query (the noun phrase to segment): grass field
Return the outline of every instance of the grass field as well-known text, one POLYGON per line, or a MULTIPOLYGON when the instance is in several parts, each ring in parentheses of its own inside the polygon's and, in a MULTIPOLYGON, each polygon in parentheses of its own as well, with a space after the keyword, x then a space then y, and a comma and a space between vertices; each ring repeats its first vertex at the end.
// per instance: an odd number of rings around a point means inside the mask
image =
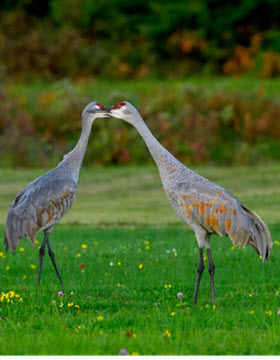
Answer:
MULTIPOLYGON (((230 168, 202 167, 193 169, 234 193, 245 205, 259 213, 269 226, 274 241, 270 261, 264 265, 252 248, 234 249, 228 238, 212 237, 212 252, 215 264, 216 309, 212 308, 207 260, 196 307, 191 306, 198 262, 198 249, 194 235, 186 225, 180 221, 169 205, 163 190, 155 167, 135 168, 82 168, 76 202, 71 211, 54 230, 50 238, 64 283, 64 289, 60 288, 49 257, 45 255, 41 284, 38 289, 36 285, 38 266, 38 251, 26 239, 21 241, 14 257, 0 245, 1 291, 10 295, 2 296, 0 303, 0 355, 118 355, 121 349, 127 349, 130 354, 149 355, 204 355, 221 354, 280 355, 280 316, 276 314, 280 309, 279 259, 280 255, 280 198, 279 193, 280 165, 261 168, 230 168), (179 292, 184 294, 183 300, 176 299, 179 292), (64 296, 57 295, 63 289, 64 296)), ((16 193, 30 181, 45 171, 39 170, 1 170, 0 183, 0 230, 3 235, 5 215, 16 193)), ((43 236, 39 234, 37 247, 41 242, 43 236)))

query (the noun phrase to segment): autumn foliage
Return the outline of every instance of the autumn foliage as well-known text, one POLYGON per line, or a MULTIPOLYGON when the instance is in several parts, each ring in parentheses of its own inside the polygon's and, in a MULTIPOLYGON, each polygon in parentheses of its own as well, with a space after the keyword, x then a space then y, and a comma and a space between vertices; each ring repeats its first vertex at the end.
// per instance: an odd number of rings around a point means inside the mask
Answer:
POLYGON ((37 77, 49 80, 59 79, 65 77, 73 79, 103 77, 112 79, 123 79, 155 77, 180 77, 195 73, 214 74, 225 74, 236 76, 247 73, 263 77, 272 77, 279 76, 280 62, 280 9, 278 0, 264 0, 260 1, 244 0, 237 2, 233 0, 222 2, 215 0, 177 1, 171 0, 89 1, 63 0, 44 0, 40 2, 33 0, 2 0, 0 4, 0 78, 29 80, 37 77))
MULTIPOLYGON (((156 93, 152 98, 141 93, 139 103, 135 104, 157 139, 178 158, 186 164, 194 163, 243 164, 252 164, 280 159, 280 104, 264 95, 260 87, 257 92, 245 95, 226 91, 212 95, 204 88, 197 86, 187 86, 179 93, 166 90, 156 93)), ((93 99, 75 91, 75 86, 65 91, 65 86, 57 86, 57 88, 44 92, 30 105, 24 96, 7 96, 2 91, 0 105, 0 164, 12 166, 53 166, 75 145, 80 134, 81 123, 80 118, 83 107, 93 99)), ((118 119, 99 119, 94 124, 85 160, 86 164, 106 165, 111 164, 140 164, 150 162, 151 158, 141 138, 131 126, 118 119)), ((108 104, 116 104, 118 96, 113 92, 108 94, 108 104)))

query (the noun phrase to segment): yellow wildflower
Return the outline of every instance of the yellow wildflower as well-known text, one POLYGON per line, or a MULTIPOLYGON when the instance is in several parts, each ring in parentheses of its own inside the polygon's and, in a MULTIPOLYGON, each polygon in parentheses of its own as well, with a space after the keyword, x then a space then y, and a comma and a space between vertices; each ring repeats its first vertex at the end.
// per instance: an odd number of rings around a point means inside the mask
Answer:
POLYGON ((19 302, 21 302, 22 304, 23 300, 22 298, 21 298, 19 298, 19 302))
POLYGON ((177 252, 174 252, 174 256, 177 257, 177 252))
POLYGON ((213 305, 213 309, 215 310, 216 309, 216 305, 213 305))
POLYGON ((68 303, 68 307, 72 307, 73 305, 73 301, 72 303, 68 303))
POLYGON ((276 240, 275 239, 274 244, 279 245, 280 245, 280 242, 276 240))
POLYGON ((88 247, 88 245, 84 244, 82 244, 81 247, 83 249, 87 249, 88 247))
POLYGON ((235 250, 235 247, 233 246, 232 245, 231 250, 235 250))
POLYGON ((79 309, 79 304, 78 306, 76 303, 75 308, 79 309))
POLYGON ((6 267, 7 272, 10 268, 10 266, 6 266, 6 267))
POLYGON ((99 332, 101 336, 103 333, 102 331, 99 332))
POLYGON ((121 286, 118 282, 117 287, 121 287, 121 286))
POLYGON ((36 266, 32 264, 31 265, 30 267, 33 269, 36 269, 36 266))
POLYGON ((116 264, 119 266, 121 266, 122 265, 120 261, 116 264))
POLYGON ((147 245, 150 245, 150 242, 149 241, 145 241, 143 242, 147 245))
POLYGON ((76 257, 81 257, 81 254, 79 252, 77 255, 76 253, 76 257))
POLYGON ((262 256, 260 254, 259 259, 262 259, 262 256))
POLYGON ((151 249, 150 248, 150 246, 148 245, 144 248, 147 250, 151 249))
POLYGON ((25 248, 21 247, 19 249, 20 252, 24 252, 25 250, 25 248))
POLYGON ((98 315, 97 321, 101 321, 99 322, 103 321, 104 317, 100 315, 99 317, 98 315))
POLYGON ((98 241, 94 241, 94 245, 98 245, 100 243, 98 241))
POLYGON ((35 244, 39 244, 39 241, 37 239, 33 242, 35 242, 35 244))
POLYGON ((171 337, 171 333, 167 330, 166 329, 165 334, 170 338, 171 337))
POLYGON ((3 252, 0 252, 0 257, 5 258, 5 256, 3 252))
POLYGON ((204 261, 207 260, 207 257, 204 256, 203 259, 204 261))
POLYGON ((171 316, 174 316, 176 313, 177 312, 171 312, 171 316))
POLYGON ((130 355, 135 356, 139 356, 139 353, 137 352, 132 352, 132 354, 130 355))
POLYGON ((270 310, 268 311, 265 312, 265 313, 270 316, 272 315, 272 311, 270 310))
POLYGON ((253 310, 249 312, 251 313, 249 314, 254 314, 254 310, 253 310))
POLYGON ((72 292, 71 290, 70 295, 73 295, 73 291, 72 292))
POLYGON ((143 267, 143 265, 141 263, 139 266, 139 269, 142 269, 143 267))
POLYGON ((26 275, 24 275, 23 277, 24 281, 26 279, 26 275))

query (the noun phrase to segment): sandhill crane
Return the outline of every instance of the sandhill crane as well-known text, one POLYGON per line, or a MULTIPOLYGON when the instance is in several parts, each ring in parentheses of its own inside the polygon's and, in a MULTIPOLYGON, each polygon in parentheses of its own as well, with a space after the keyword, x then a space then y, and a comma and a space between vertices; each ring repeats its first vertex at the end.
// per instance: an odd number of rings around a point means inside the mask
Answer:
POLYGON ((211 234, 215 233, 221 236, 227 235, 232 241, 234 246, 238 245, 242 246, 249 244, 261 255, 263 260, 269 258, 272 241, 268 228, 258 215, 244 206, 238 199, 226 190, 207 179, 203 177, 186 167, 173 156, 157 141, 148 128, 137 110, 129 102, 122 102, 110 107, 92 111, 95 113, 105 113, 116 118, 122 119, 134 126, 145 142, 158 167, 163 186, 171 205, 179 217, 189 225, 195 233, 199 249, 199 265, 197 271, 197 276, 193 300, 193 303, 196 303, 198 291, 202 274, 204 269, 203 250, 205 246, 209 261, 209 268, 212 300, 213 306, 215 303, 214 284, 214 265, 210 248, 210 238, 211 234))
POLYGON ((6 217, 6 227, 5 231, 4 244, 6 251, 10 250, 14 254, 20 238, 27 237, 33 245, 38 232, 43 231, 45 235, 39 251, 39 268, 37 286, 40 282, 43 260, 46 245, 48 245, 48 252, 62 287, 63 285, 62 280, 57 267, 54 254, 51 248, 49 240, 49 235, 55 226, 70 210, 75 199, 79 174, 85 153, 93 121, 98 117, 107 117, 107 114, 90 114, 89 110, 99 109, 103 106, 96 102, 92 102, 85 107, 82 114, 82 129, 80 138, 77 144, 73 150, 64 156, 63 161, 58 164, 58 166, 31 182, 17 194, 6 217))

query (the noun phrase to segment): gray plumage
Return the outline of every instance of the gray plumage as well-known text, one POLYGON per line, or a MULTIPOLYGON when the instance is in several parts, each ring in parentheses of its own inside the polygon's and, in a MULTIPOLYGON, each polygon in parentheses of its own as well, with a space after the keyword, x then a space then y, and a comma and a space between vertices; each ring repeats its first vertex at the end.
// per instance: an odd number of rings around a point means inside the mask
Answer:
POLYGON ((262 257, 263 260, 269 258, 272 241, 268 228, 258 215, 244 206, 238 199, 226 190, 207 179, 203 177, 186 167, 167 151, 154 137, 135 108, 127 102, 121 102, 112 107, 94 111, 100 113, 106 113, 114 117, 123 119, 133 125, 142 137, 158 167, 162 183, 170 203, 173 208, 179 217, 191 227, 195 233, 200 250, 200 262, 194 298, 195 303, 202 272, 204 268, 203 259, 203 245, 207 250, 209 261, 209 269, 211 281, 212 299, 214 304, 214 266, 210 250, 210 238, 211 234, 215 233, 221 236, 227 235, 232 241, 234 246, 239 245, 242 247, 247 244, 251 245, 262 257))
MULTIPOLYGON (((31 182, 17 194, 6 217, 6 226, 5 230, 4 245, 7 252, 10 249, 14 254, 20 239, 26 236, 33 245, 38 232, 44 231, 46 239, 44 246, 48 244, 50 254, 57 272, 54 257, 49 245, 48 236, 55 226, 70 210, 76 197, 78 177, 86 149, 93 121, 98 117, 106 117, 106 115, 90 114, 88 110, 100 109, 101 105, 95 102, 91 102, 84 110, 82 114, 82 130, 80 138, 74 149, 65 156, 63 160, 58 166, 31 182)), ((41 251, 40 264, 44 255, 44 247, 41 251)), ((40 272, 39 274, 38 283, 40 280, 40 272)))
POLYGON ((77 187, 77 183, 70 176, 65 176, 65 172, 59 166, 33 181, 18 193, 6 217, 6 227, 4 243, 6 250, 10 249, 14 253, 20 239, 26 236, 34 246, 34 241, 38 232, 42 230, 47 230, 51 232, 55 224, 61 220, 70 210, 73 204, 76 195, 77 187))

